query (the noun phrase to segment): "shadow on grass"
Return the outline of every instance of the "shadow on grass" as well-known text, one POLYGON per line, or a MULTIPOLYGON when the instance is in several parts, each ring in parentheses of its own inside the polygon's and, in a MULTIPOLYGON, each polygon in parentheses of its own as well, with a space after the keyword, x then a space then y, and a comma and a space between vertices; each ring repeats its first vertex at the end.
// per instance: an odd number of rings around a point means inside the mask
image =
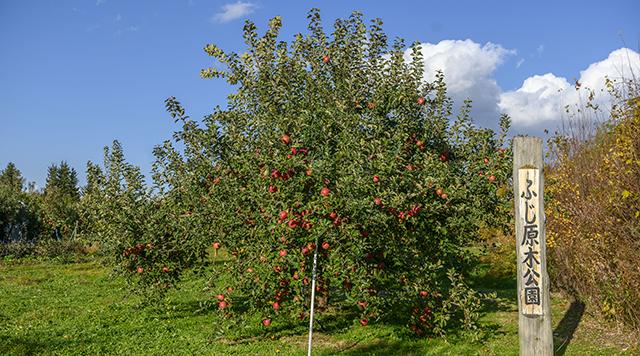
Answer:
POLYGON ((555 355, 564 355, 568 346, 571 341, 576 330, 581 320, 585 310, 585 304, 581 302, 575 301, 571 303, 571 304, 568 310, 563 317, 554 331, 555 340, 553 344, 557 345, 562 341, 561 345, 555 350, 555 355))
POLYGON ((48 350, 57 350, 65 347, 72 349, 77 348, 74 346, 79 344, 76 340, 68 339, 55 339, 41 333, 34 333, 24 336, 7 336, 0 343, 0 354, 5 355, 30 355, 41 354, 48 350))
POLYGON ((318 355, 332 355, 359 356, 370 355, 413 356, 434 355, 441 356, 462 354, 467 355, 476 354, 479 347, 475 346, 448 344, 441 340, 433 340, 425 341, 394 341, 384 340, 366 341, 360 340, 350 344, 343 349, 337 349, 333 348, 327 349, 319 349, 318 355))

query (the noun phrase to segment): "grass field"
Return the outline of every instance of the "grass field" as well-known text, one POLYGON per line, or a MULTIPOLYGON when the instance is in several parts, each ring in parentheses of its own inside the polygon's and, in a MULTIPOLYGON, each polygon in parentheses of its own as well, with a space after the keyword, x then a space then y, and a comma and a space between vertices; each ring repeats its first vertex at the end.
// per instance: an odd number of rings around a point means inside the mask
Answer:
MULTIPOLYGON (((258 321, 237 327, 243 330, 234 330, 235 340, 217 338, 215 310, 202 308, 204 278, 191 274, 186 276, 181 290, 170 293, 163 310, 137 309, 139 299, 131 296, 125 298, 124 285, 122 279, 108 279, 108 268, 101 266, 97 257, 76 263, 65 263, 4 260, 0 267, 0 355, 307 355, 308 324, 262 327, 258 321)), ((498 299, 485 302, 480 321, 485 331, 477 342, 453 337, 446 342, 440 339, 420 339, 412 335, 405 326, 372 324, 366 327, 343 320, 339 313, 320 315, 321 330, 314 330, 313 355, 518 355, 516 293, 514 279, 492 280, 481 273, 471 280, 475 288, 485 292, 496 291, 498 299)), ((582 304, 570 302, 553 293, 552 308, 556 355, 640 355, 637 341, 631 335, 601 326, 582 304)))

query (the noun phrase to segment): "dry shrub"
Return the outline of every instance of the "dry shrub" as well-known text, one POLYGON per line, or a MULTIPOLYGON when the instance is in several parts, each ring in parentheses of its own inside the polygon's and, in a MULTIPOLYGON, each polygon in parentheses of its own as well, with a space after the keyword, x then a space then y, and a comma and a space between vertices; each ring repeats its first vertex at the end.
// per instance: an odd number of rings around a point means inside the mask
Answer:
POLYGON ((490 266, 487 272, 488 276, 495 279, 505 279, 516 278, 517 274, 517 257, 515 241, 515 237, 512 235, 497 234, 491 239, 487 241, 490 243, 489 252, 487 255, 482 256, 481 261, 486 263, 490 266))
POLYGON ((85 253, 86 251, 82 242, 78 241, 68 241, 42 240, 37 242, 21 241, 16 241, 0 244, 0 258, 8 256, 12 256, 13 259, 32 258, 51 258, 62 257, 63 260, 67 260, 74 254, 85 253))
POLYGON ((612 108, 606 111, 592 104, 594 93, 577 85, 575 90, 586 90, 590 97, 581 108, 570 115, 559 132, 549 140, 549 164, 546 168, 547 240, 553 281, 556 286, 593 305, 606 319, 625 324, 633 329, 640 329, 640 98, 640 83, 636 77, 615 81, 607 79, 612 108))

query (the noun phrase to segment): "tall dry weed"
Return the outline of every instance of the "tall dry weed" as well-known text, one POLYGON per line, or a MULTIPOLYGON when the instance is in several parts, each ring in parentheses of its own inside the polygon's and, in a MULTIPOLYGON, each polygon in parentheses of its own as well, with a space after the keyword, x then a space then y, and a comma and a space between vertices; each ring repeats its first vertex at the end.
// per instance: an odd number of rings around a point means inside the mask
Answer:
POLYGON ((611 109, 604 109, 594 104, 594 92, 576 83, 576 90, 589 95, 577 109, 567 108, 568 116, 560 129, 549 141, 549 155, 546 169, 547 239, 553 281, 555 285, 591 304, 607 319, 640 330, 640 97, 640 81, 632 73, 630 77, 606 81, 611 101, 611 109))

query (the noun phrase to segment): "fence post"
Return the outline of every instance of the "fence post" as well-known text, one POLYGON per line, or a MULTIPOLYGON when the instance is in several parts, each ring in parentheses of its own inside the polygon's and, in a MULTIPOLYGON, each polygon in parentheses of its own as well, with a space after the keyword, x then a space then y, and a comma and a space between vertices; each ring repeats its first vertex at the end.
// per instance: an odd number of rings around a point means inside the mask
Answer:
POLYGON ((513 144, 513 180, 516 223, 517 277, 519 321, 519 334, 520 356, 534 355, 539 356, 553 355, 553 337, 551 323, 549 280, 547 271, 545 227, 546 217, 544 210, 544 179, 543 142, 542 138, 532 137, 515 137, 513 144))

